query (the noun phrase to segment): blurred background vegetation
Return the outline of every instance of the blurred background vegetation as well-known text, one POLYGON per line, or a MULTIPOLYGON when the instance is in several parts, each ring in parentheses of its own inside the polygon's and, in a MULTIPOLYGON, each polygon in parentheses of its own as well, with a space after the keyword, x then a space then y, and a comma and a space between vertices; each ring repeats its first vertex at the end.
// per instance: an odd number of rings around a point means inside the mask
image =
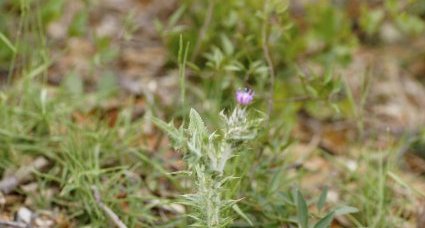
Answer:
MULTIPOLYGON (((52 227, 104 227, 108 224, 91 191, 92 184, 98 186, 104 202, 112 208, 129 227, 185 227, 190 221, 188 209, 179 203, 178 196, 192 190, 186 176, 173 174, 185 168, 180 155, 171 149, 166 137, 154 127, 149 118, 153 116, 182 123, 191 106, 200 112, 209 128, 218 129, 219 112, 233 107, 235 89, 246 87, 254 88, 256 95, 252 108, 262 111, 269 117, 259 138, 250 146, 252 151, 242 159, 236 158, 230 171, 241 178, 228 187, 227 196, 242 199, 239 204, 244 216, 236 212, 228 212, 237 218, 232 227, 247 227, 250 221, 257 227, 295 227, 296 208, 293 189, 300 186, 310 205, 314 205, 325 186, 329 187, 327 208, 349 205, 358 209, 357 214, 338 214, 331 227, 424 227, 425 207, 425 140, 423 134, 425 103, 425 2, 418 0, 379 0, 361 1, 339 0, 197 0, 43 0, 6 1, 0 1, 0 174, 6 179, 41 156, 49 161, 49 168, 37 172, 10 192, 2 191, 0 203, 0 220, 11 220, 22 207, 30 208, 43 221, 52 221, 52 227), (187 63, 183 65, 178 50, 188 50, 187 63), (185 78, 179 77, 179 66, 186 69, 185 78)), ((324 213, 311 206, 311 217, 314 221, 324 213)))

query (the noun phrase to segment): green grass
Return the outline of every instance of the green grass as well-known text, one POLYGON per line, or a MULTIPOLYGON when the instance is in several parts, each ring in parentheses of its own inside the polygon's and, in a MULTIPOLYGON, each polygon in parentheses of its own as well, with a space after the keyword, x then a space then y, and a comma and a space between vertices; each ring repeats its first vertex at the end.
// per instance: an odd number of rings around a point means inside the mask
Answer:
MULTIPOLYGON (((332 155, 315 146, 305 157, 296 147, 307 145, 292 134, 300 119, 296 116, 302 109, 317 119, 343 119, 354 123, 354 131, 362 136, 367 127, 364 122, 366 99, 370 88, 365 79, 373 75, 363 75, 365 83, 362 97, 356 98, 336 70, 347 66, 358 47, 385 46, 384 42, 373 40, 384 20, 379 14, 385 14, 387 22, 395 24, 407 39, 424 33, 423 13, 408 9, 404 14, 398 13, 405 10, 394 1, 386 1, 372 12, 366 4, 362 5, 360 26, 361 34, 353 29, 353 19, 344 7, 336 7, 328 1, 306 5, 302 21, 293 14, 285 1, 230 0, 224 4, 213 1, 180 0, 178 9, 165 21, 155 21, 159 36, 167 51, 168 59, 163 72, 177 70, 179 93, 173 94, 174 102, 170 105, 162 104, 158 93, 149 97, 129 94, 120 90, 115 72, 120 53, 112 44, 117 41, 110 37, 91 37, 90 15, 100 3, 86 3, 87 8, 78 12, 72 21, 68 36, 81 38, 93 43, 97 52, 88 58, 91 76, 101 76, 94 86, 83 80, 83 73, 73 69, 65 69, 59 86, 49 85, 47 80, 58 60, 52 58, 51 53, 61 48, 59 44, 50 41, 46 31, 50 22, 60 19, 68 1, 36 1, 23 0, 10 3, 0 3, 0 10, 10 22, 0 21, 0 71, 7 71, 7 81, 0 91, 0 174, 8 173, 28 164, 41 155, 49 160, 50 166, 47 171, 36 172, 37 189, 29 194, 18 187, 16 193, 30 198, 32 210, 58 210, 76 227, 104 227, 109 225, 108 218, 97 204, 92 191, 93 185, 98 188, 103 202, 115 212, 128 227, 186 227, 194 222, 195 211, 181 196, 196 192, 196 182, 188 173, 192 164, 187 154, 181 154, 171 149, 171 141, 152 122, 152 116, 177 123, 188 123, 189 109, 196 108, 210 132, 224 128, 219 113, 223 110, 227 113, 235 106, 234 95, 237 88, 252 87, 256 93, 255 101, 249 108, 252 113, 267 113, 267 124, 261 125, 259 133, 253 142, 244 144, 239 154, 228 161, 223 175, 236 177, 223 185, 219 192, 224 201, 237 200, 237 207, 223 208, 222 215, 233 219, 228 226, 235 227, 271 227, 294 226, 307 227, 326 217, 339 216, 351 227, 398 227, 411 225, 415 201, 423 196, 403 178, 397 151, 407 142, 399 137, 385 149, 377 149, 371 145, 375 140, 350 139, 345 154, 332 155), (315 172, 297 164, 320 157, 338 178, 325 178, 328 182, 319 184, 313 188, 305 188, 301 183, 315 172), (315 204, 325 199, 320 190, 329 185, 328 200, 318 208, 315 204), (358 208, 356 213, 341 215, 343 205, 358 208), (144 116, 136 115, 137 105, 144 101, 144 116), (358 166, 355 170, 346 167, 345 160, 354 160, 358 166), (320 68, 317 72, 302 64, 309 63, 320 68), (338 195, 337 201, 333 201, 330 192, 338 195)), ((130 31, 125 31, 128 40, 137 35, 137 21, 132 21, 136 12, 129 11, 128 15, 119 15, 130 31)), ((216 174, 205 172, 214 180, 216 174)))

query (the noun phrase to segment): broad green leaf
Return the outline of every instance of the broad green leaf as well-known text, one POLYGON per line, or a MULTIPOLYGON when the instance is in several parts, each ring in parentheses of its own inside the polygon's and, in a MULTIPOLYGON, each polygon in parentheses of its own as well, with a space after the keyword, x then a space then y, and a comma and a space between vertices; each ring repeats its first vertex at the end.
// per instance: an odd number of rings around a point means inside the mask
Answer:
POLYGON ((298 221, 301 228, 308 228, 308 209, 307 204, 302 194, 298 189, 297 192, 297 205, 298 221))
POLYGON ((221 39, 223 47, 224 52, 228 55, 232 55, 234 52, 234 47, 232 43, 228 37, 224 34, 222 34, 221 37, 221 39))
POLYGON ((333 220, 335 212, 333 211, 329 213, 324 217, 317 222, 314 226, 314 228, 329 228, 333 220))
POLYGON ((317 203, 317 207, 319 211, 322 209, 326 200, 328 191, 328 187, 326 186, 325 186, 322 191, 318 201, 317 203))

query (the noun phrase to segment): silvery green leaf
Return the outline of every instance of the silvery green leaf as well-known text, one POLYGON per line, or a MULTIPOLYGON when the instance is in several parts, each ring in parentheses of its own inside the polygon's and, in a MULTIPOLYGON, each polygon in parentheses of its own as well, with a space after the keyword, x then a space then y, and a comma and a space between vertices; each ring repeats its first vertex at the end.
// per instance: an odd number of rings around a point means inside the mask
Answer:
POLYGON ((203 121, 199 114, 195 109, 191 109, 190 112, 189 121, 189 125, 188 130, 191 132, 189 133, 198 132, 201 134, 201 137, 207 135, 207 130, 203 121))
POLYGON ((244 220, 248 222, 250 226, 253 226, 253 223, 252 222, 246 214, 239 208, 237 204, 234 204, 232 207, 232 209, 240 215, 244 220))
POLYGON ((197 157, 201 157, 202 155, 202 153, 199 147, 196 143, 195 141, 194 143, 195 137, 193 137, 191 141, 189 141, 187 145, 190 152, 191 152, 197 156, 197 157))
POLYGON ((226 177, 219 182, 218 185, 219 186, 221 187, 223 185, 227 182, 232 180, 239 179, 241 178, 239 177, 230 176, 226 177))
POLYGON ((183 142, 185 139, 182 128, 179 129, 175 128, 171 121, 169 124, 168 122, 168 124, 160 119, 155 117, 151 117, 152 122, 159 128, 163 131, 170 137, 174 144, 174 147, 178 148, 182 148, 183 146, 183 142))

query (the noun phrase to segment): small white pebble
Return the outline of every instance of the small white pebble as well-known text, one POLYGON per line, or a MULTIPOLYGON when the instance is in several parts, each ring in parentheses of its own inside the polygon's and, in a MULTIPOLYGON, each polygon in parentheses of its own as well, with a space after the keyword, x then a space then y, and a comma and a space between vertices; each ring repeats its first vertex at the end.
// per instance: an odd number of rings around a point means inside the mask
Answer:
POLYGON ((23 222, 27 224, 29 224, 31 223, 32 215, 33 214, 32 211, 25 207, 21 207, 18 211, 17 214, 17 219, 19 222, 23 222))
POLYGON ((37 227, 41 227, 46 228, 54 227, 55 223, 55 222, 48 218, 43 218, 37 217, 39 218, 36 218, 34 222, 37 227))
POLYGON ((184 206, 180 204, 172 203, 171 203, 167 209, 168 209, 176 213, 180 214, 184 214, 186 211, 184 206))
POLYGON ((329 191, 328 192, 328 196, 327 196, 330 202, 331 202, 335 203, 339 201, 339 196, 338 192, 331 190, 329 191))
POLYGON ((151 92, 155 92, 156 91, 158 87, 158 83, 156 81, 152 80, 149 82, 148 81, 147 87, 151 92))
POLYGON ((35 192, 38 188, 38 184, 34 182, 33 183, 25 184, 27 185, 22 185, 21 188, 25 193, 31 193, 35 192))
POLYGON ((357 162, 353 160, 348 160, 347 162, 346 160, 346 165, 349 170, 353 172, 358 168, 357 162))

